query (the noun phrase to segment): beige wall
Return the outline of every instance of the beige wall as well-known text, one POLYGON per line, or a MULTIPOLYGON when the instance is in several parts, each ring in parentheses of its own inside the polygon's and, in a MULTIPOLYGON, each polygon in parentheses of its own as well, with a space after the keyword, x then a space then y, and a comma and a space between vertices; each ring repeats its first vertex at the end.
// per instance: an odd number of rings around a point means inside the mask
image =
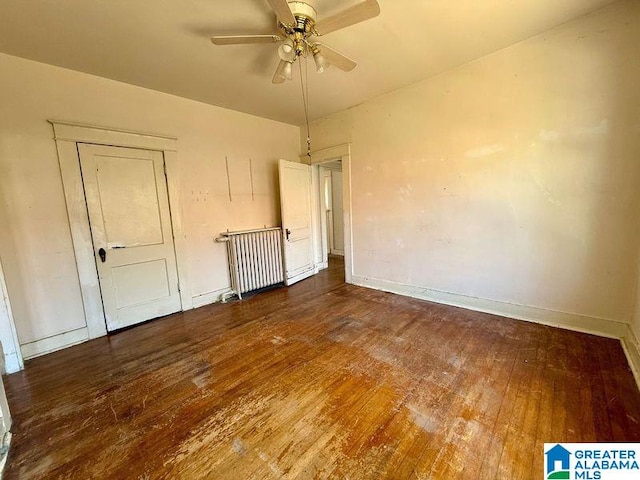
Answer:
POLYGON ((178 138, 178 152, 187 240, 191 294, 202 302, 210 300, 209 293, 228 287, 228 278, 225 246, 212 241, 218 233, 227 229, 245 229, 279 224, 279 197, 277 191, 277 158, 297 160, 299 148, 298 127, 288 125, 85 74, 0 54, 0 250, 19 338, 22 344, 83 327, 85 323, 52 127, 46 119, 59 119, 124 129, 170 135, 178 138), (225 156, 229 162, 231 193, 230 201, 225 166, 225 156), (252 195, 248 160, 252 158, 254 199, 252 195))
POLYGON ((619 3, 461 67, 312 123, 311 130, 315 150, 351 141, 354 263, 354 274, 368 283, 374 280, 537 308, 629 323, 634 303, 639 239, 640 155, 640 2, 628 1, 619 3))

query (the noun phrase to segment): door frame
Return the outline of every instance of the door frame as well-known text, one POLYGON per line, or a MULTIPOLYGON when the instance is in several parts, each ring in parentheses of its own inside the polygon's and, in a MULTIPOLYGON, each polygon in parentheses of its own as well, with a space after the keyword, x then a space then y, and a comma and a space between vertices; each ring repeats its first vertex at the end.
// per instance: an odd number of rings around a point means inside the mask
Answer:
MULTIPOLYGON (((331 216, 322 215, 322 210, 320 216, 322 232, 322 255, 323 265, 325 262, 325 258, 329 255, 338 255, 344 257, 344 249, 335 249, 335 242, 336 239, 335 234, 334 207, 335 203, 333 198, 334 194, 334 173, 339 171, 342 175, 342 165, 339 169, 334 167, 335 161, 318 163, 319 173, 319 180, 323 183, 327 176, 330 178, 331 212, 331 216)), ((321 211, 322 209, 322 202, 326 200, 326 193, 323 184, 319 185, 320 192, 321 211)), ((342 239, 344 244, 344 233, 343 231, 342 239)), ((342 203, 340 207, 342 210, 342 203)))
POLYGON ((321 196, 321 185, 319 171, 319 165, 341 159, 343 182, 343 203, 344 241, 345 279, 346 283, 352 283, 353 273, 353 241, 352 220, 351 143, 346 143, 335 146, 313 151, 310 158, 306 156, 300 156, 301 162, 312 166, 312 188, 315 198, 312 203, 312 221, 314 225, 314 253, 316 264, 316 271, 327 267, 322 262, 322 243, 321 210, 320 200, 321 196))
MULTIPOLYGON (((4 370, 0 370, 0 374, 17 372, 24 368, 24 362, 10 303, 4 275, 1 258, 0 259, 0 342, 2 346, 4 370)), ((0 436, 0 447, 1 445, 1 434, 0 436)))
POLYGON ((182 311, 193 308, 188 279, 186 245, 178 167, 177 142, 176 137, 123 130, 65 121, 49 120, 53 127, 65 198, 69 223, 85 315, 86 332, 89 339, 106 335, 107 331, 98 275, 80 166, 80 161, 77 143, 83 143, 160 151, 164 157, 169 205, 175 252, 182 311))
MULTIPOLYGON (((331 237, 333 237, 333 218, 329 218, 326 212, 327 197, 326 184, 327 177, 330 179, 329 185, 331 190, 330 195, 333 197, 333 186, 332 171, 324 166, 323 162, 317 166, 318 170, 319 191, 320 193, 319 197, 320 207, 319 214, 321 237, 321 260, 323 269, 329 266, 326 260, 331 251, 331 237)), ((329 200, 331 203, 331 217, 333 217, 333 198, 329 200)))

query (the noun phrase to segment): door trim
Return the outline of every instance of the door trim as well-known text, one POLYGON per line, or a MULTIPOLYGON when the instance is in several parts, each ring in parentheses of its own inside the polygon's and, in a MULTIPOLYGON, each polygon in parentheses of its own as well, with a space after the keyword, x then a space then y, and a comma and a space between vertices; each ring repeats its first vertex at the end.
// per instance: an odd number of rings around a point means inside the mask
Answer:
POLYGON ((65 121, 49 120, 53 127, 69 222, 81 291, 89 339, 107 335, 107 330, 98 277, 80 166, 80 161, 77 144, 82 143, 120 147, 138 148, 163 152, 166 174, 169 202, 180 291, 181 307, 183 311, 193 308, 187 269, 186 241, 184 228, 177 151, 177 141, 175 137, 123 130, 65 121))
POLYGON ((23 356, 20 347, 20 343, 18 338, 7 289, 1 259, 0 260, 0 327, 1 331, 0 336, 0 341, 4 355, 4 371, 0 371, 1 374, 8 373, 13 373, 22 370, 24 366, 23 356))
MULTIPOLYGON (((300 156, 301 162, 315 166, 337 160, 342 160, 343 190, 343 211, 344 235, 345 279, 346 283, 352 283, 353 274, 353 239, 352 220, 351 149, 351 143, 345 143, 339 145, 315 151, 313 151, 310 158, 306 156, 300 156)), ((314 219, 314 228, 319 228, 319 217, 320 213, 316 210, 312 218, 314 219)), ((318 175, 312 175, 316 180, 316 185, 312 187, 318 196, 320 194, 318 175)), ((314 209, 320 208, 319 201, 311 201, 314 209)), ((314 253, 317 259, 317 250, 314 253)), ((320 245, 320 253, 323 247, 320 245)), ((313 237, 317 238, 315 232, 313 237)))

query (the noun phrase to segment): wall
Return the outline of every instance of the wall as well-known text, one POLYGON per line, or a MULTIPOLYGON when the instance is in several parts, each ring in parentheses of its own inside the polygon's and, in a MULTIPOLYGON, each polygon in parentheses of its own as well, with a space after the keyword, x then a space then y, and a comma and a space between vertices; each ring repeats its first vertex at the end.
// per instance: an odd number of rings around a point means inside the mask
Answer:
POLYGON ((351 141, 354 269, 356 283, 526 318, 573 323, 574 328, 597 331, 604 323, 616 333, 626 326, 605 321, 629 323, 634 303, 639 236, 640 156, 640 55, 640 2, 624 1, 463 66, 312 123, 311 131, 314 150, 351 141))
POLYGON ((277 158, 297 160, 299 148, 299 128, 292 126, 73 71, 0 54, 0 225, 0 250, 20 343, 25 344, 83 327, 85 323, 52 127, 46 119, 66 120, 122 129, 177 136, 191 293, 196 304, 210 303, 229 285, 225 245, 212 242, 221 231, 279 225, 279 199, 277 179, 277 158), (225 157, 230 167, 228 180, 225 157))

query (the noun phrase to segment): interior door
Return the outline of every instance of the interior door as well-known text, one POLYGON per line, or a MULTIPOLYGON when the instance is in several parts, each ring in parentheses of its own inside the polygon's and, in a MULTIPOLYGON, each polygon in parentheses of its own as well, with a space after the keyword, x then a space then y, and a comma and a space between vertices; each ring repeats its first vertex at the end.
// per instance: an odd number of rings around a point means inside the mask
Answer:
POLYGON ((280 192, 285 267, 285 285, 290 285, 314 274, 314 268, 311 213, 311 166, 289 161, 279 160, 279 169, 280 192))
POLYGON ((80 160, 107 328, 111 331, 181 310, 176 263, 163 157, 162 152, 106 146, 79 144, 80 160))

